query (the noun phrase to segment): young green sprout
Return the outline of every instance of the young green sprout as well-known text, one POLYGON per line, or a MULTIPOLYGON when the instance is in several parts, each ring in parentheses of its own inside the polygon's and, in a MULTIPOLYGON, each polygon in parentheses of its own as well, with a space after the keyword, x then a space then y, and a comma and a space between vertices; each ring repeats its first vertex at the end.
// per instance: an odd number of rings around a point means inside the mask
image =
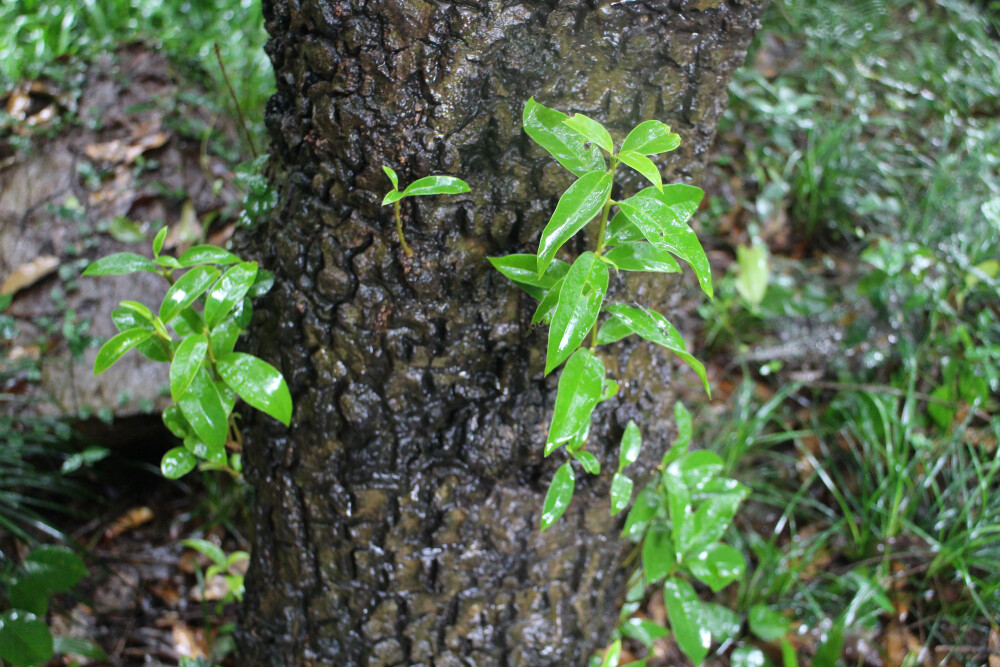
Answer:
POLYGON ((402 191, 398 189, 398 177, 394 170, 386 166, 382 166, 394 187, 384 197, 382 205, 393 204, 395 220, 399 241, 407 257, 412 257, 413 252, 406 242, 402 228, 400 208, 400 199, 411 196, 417 196, 466 193, 470 191, 470 187, 462 180, 454 177, 438 175, 425 177, 413 182, 402 191))

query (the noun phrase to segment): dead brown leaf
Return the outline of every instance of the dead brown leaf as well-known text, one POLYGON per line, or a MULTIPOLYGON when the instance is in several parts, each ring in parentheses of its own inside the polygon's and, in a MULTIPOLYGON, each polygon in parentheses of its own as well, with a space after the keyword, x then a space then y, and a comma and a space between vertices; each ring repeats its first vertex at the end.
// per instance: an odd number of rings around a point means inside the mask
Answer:
POLYGON ((216 575, 204 581, 204 586, 196 586, 191 589, 190 595, 193 600, 200 601, 215 601, 224 599, 231 590, 225 578, 221 575, 216 575))
POLYGON ((51 255, 41 255, 13 270, 7 277, 0 286, 0 295, 13 294, 20 290, 30 286, 52 273, 58 268, 60 261, 58 257, 51 255))
POLYGON ((151 521, 154 517, 154 513, 149 507, 143 506, 139 506, 131 509, 118 517, 104 532, 104 538, 108 540, 114 539, 126 532, 151 521))
POLYGON ((988 640, 988 648, 990 652, 988 658, 988 667, 1000 667, 1000 628, 994 625, 991 629, 988 640))
POLYGON ((172 626, 172 632, 173 648, 178 655, 193 658, 202 658, 207 657, 208 653, 206 640, 203 632, 199 629, 192 628, 182 621, 172 626))

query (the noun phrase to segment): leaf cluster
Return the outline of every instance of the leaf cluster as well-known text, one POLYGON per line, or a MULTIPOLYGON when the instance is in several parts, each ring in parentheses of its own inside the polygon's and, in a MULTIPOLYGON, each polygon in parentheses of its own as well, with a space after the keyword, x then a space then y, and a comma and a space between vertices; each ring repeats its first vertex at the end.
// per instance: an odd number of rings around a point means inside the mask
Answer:
POLYGON ((201 458, 211 465, 239 469, 238 453, 227 459, 226 445, 230 438, 239 443, 233 411, 237 397, 288 426, 293 407, 288 387, 280 372, 270 364, 250 354, 233 351, 238 338, 249 325, 252 314, 251 299, 265 294, 273 284, 273 275, 253 262, 246 262, 227 250, 210 245, 193 246, 177 257, 160 254, 167 230, 163 227, 153 241, 153 259, 133 253, 119 253, 94 261, 83 275, 102 276, 149 272, 162 276, 171 284, 156 313, 140 302, 124 300, 111 316, 119 333, 104 344, 98 352, 94 367, 95 375, 104 371, 134 348, 149 360, 170 363, 170 392, 174 403, 163 412, 164 425, 184 443, 164 454, 160 468, 167 478, 177 478, 192 470, 201 458))
POLYGON ((406 256, 411 257, 413 253, 406 241, 403 233, 399 202, 404 198, 415 196, 444 195, 460 194, 470 192, 470 188, 466 182, 456 177, 440 175, 434 175, 421 178, 411 183, 401 191, 399 187, 399 180, 395 171, 387 166, 383 166, 383 170, 392 183, 393 187, 383 198, 382 206, 393 204, 398 238, 406 256))
POLYGON ((46 663, 55 653, 74 653, 97 659, 106 659, 104 652, 91 642, 67 637, 54 637, 45 621, 52 595, 71 590, 89 572, 82 560, 70 550, 59 547, 40 547, 29 553, 19 565, 0 574, 0 579, 6 586, 9 608, 0 613, 0 659, 16 666, 46 663))
MULTIPOLYGON (((561 196, 540 237, 537 254, 518 254, 489 259, 495 268, 540 302, 531 323, 549 325, 545 370, 547 375, 565 362, 544 453, 548 456, 563 445, 572 458, 557 470, 547 494, 541 521, 542 530, 552 525, 569 505, 575 484, 572 459, 590 474, 600 474, 598 459, 585 449, 595 406, 618 393, 618 382, 608 377, 603 361, 595 354, 597 347, 634 335, 669 349, 693 368, 709 391, 704 365, 687 351, 679 331, 662 315, 642 305, 605 303, 612 271, 680 272, 679 258, 693 269, 700 287, 711 299, 712 283, 708 259, 694 231, 687 224, 704 196, 701 189, 683 184, 663 184, 659 171, 649 156, 677 149, 681 139, 662 122, 651 120, 638 124, 616 148, 610 132, 596 121, 582 114, 570 116, 529 99, 524 108, 522 121, 525 132, 563 166, 578 177, 561 196), (621 163, 634 170, 652 184, 623 200, 612 199, 614 176, 621 163), (570 239, 593 222, 598 223, 596 249, 581 253, 571 264, 556 257, 570 239), (583 345, 590 335, 589 349, 583 345)), ((631 499, 632 483, 622 468, 636 458, 641 442, 638 426, 630 422, 621 445, 620 463, 612 484, 612 513, 622 510, 631 499)))

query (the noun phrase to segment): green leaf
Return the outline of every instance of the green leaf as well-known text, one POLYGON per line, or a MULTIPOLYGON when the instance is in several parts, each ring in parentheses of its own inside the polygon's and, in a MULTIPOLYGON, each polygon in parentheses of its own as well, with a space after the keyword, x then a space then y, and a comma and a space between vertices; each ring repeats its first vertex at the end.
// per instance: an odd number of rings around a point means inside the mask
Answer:
POLYGON ((212 355, 215 359, 233 351, 236 342, 243 329, 232 317, 228 317, 215 327, 211 332, 211 343, 212 355))
POLYGON ((652 183, 658 190, 662 190, 662 179, 657 167, 651 160, 644 155, 633 151, 623 151, 618 154, 618 159, 623 163, 634 169, 652 183))
POLYGON ((754 646, 742 646, 735 649, 730 658, 731 667, 765 667, 767 660, 763 652, 758 648, 754 646))
POLYGON ((435 195, 443 195, 458 194, 470 192, 470 186, 464 181, 455 177, 439 175, 435 175, 422 178, 408 185, 402 193, 404 197, 414 196, 435 195))
POLYGON ((545 448, 545 456, 549 455, 561 444, 585 437, 590 427, 592 413, 600 399, 605 372, 603 363, 586 348, 580 348, 572 355, 562 373, 559 380, 553 416, 545 448))
POLYGON ((763 299, 767 289, 770 276, 766 250, 763 246, 755 244, 751 247, 741 245, 737 247, 737 263, 739 270, 734 282, 737 292, 753 307, 759 306, 763 299))
POLYGON ((191 434, 190 426, 177 405, 170 405, 162 412, 162 419, 165 425, 172 434, 178 438, 183 439, 191 434))
POLYGON ((57 655, 63 655, 70 654, 82 656, 91 660, 106 661, 108 657, 103 649, 90 640, 72 637, 62 636, 55 636, 53 639, 53 653, 57 655))
POLYGON ((241 261, 239 257, 232 253, 226 250, 213 245, 205 244, 194 246, 185 251, 178 259, 180 266, 186 268, 204 264, 235 264, 241 261))
POLYGON ((154 262, 138 254, 125 252, 115 254, 96 260, 87 267, 82 275, 91 276, 123 275, 143 271, 158 273, 158 267, 154 262))
POLYGON ((692 575, 710 587, 713 592, 717 592, 733 581, 742 576, 745 571, 746 565, 741 553, 730 545, 717 542, 708 546, 705 550, 691 558, 685 558, 685 565, 692 575))
POLYGON ((79 580, 87 575, 88 571, 82 560, 74 553, 66 548, 49 546, 36 549, 27 555, 17 568, 14 577, 10 580, 8 593, 11 606, 43 616, 47 613, 49 599, 53 594, 70 590, 79 580))
POLYGON ((201 459, 221 465, 225 464, 226 460, 226 451, 224 447, 211 447, 204 442, 195 435, 189 435, 184 440, 184 449, 191 454, 197 459, 201 459))
POLYGON ((602 148, 610 154, 614 154, 614 147, 612 138, 609 132, 598 122, 583 114, 578 113, 573 116, 565 119, 563 123, 571 128, 585 139, 602 148))
POLYGON ((170 256, 163 255, 155 257, 154 263, 158 266, 173 269, 177 269, 181 268, 177 258, 170 256))
POLYGON ((383 165, 383 169, 385 173, 393 184, 393 188, 398 190, 399 185, 398 180, 398 176, 394 170, 387 166, 383 165))
POLYGON ((573 458, 578 461, 586 472, 595 476, 600 475, 601 469, 600 463, 594 454, 585 450, 572 452, 573 458))
POLYGON ((216 449, 224 448, 228 433, 228 411, 225 407, 206 367, 202 364, 187 390, 176 402, 196 435, 211 448, 216 449))
POLYGON ((651 648, 654 642, 669 635, 669 631, 664 627, 650 619, 633 617, 621 625, 622 634, 641 643, 648 648, 651 648))
POLYGON ((691 534, 697 525, 692 522, 692 501, 690 491, 679 478, 666 471, 663 476, 663 483, 667 490, 666 496, 668 512, 671 524, 671 535, 676 557, 680 561, 685 551, 685 547, 691 540, 691 534))
POLYGON ((571 464, 568 460, 558 468, 549 487, 544 502, 541 520, 541 530, 544 531, 556 522, 562 515, 568 507, 571 501, 575 485, 575 476, 571 464))
POLYGON ((685 454, 669 465, 668 470, 670 474, 678 476, 684 485, 693 491, 698 492, 710 481, 718 476, 724 467, 721 457, 713 452, 705 450, 698 450, 685 454))
POLYGON ((735 639, 739 636, 741 629, 740 617, 732 610, 720 604, 702 602, 701 607, 702 622, 716 641, 721 643, 735 639))
POLYGON ((541 299, 531 321, 532 326, 543 323, 550 323, 557 307, 559 298, 564 281, 564 279, 559 279, 544 295, 541 299))
POLYGON ((605 240, 607 245, 611 246, 615 246, 628 243, 648 242, 643 234, 620 209, 611 218, 607 226, 605 233, 605 240))
POLYGON ((651 155, 666 152, 676 149, 680 143, 679 135, 670 132, 670 127, 660 121, 650 120, 639 124, 631 131, 622 144, 621 151, 630 151, 645 155, 651 155))
POLYGON ((275 278, 273 272, 263 269, 258 268, 253 285, 247 295, 251 300, 267 294, 273 286, 275 278))
POLYGON ((16 666, 36 665, 47 661, 53 655, 53 642, 51 634, 45 623, 33 614, 17 609, 12 609, 0 614, 0 657, 16 666))
POLYGON ((682 579, 674 577, 667 580, 664 585, 664 602, 667 610, 669 622, 674 632, 675 638, 680 649, 695 665, 699 665, 706 659, 711 643, 711 632, 702 625, 701 603, 691 585, 682 579))
POLYGON ((663 523, 653 523, 647 532, 642 545, 642 567, 649 583, 653 583, 668 576, 676 564, 674 549, 669 530, 663 523))
POLYGON ((752 607, 749 611, 748 619, 751 632, 764 641, 774 641, 785 637, 790 628, 790 622, 778 612, 763 604, 759 604, 752 607))
POLYGON ((514 254, 502 257, 488 259, 495 269, 516 283, 533 297, 539 300, 543 299, 547 290, 551 289, 568 272, 569 264, 557 259, 552 261, 540 277, 537 271, 537 257, 532 254, 514 254))
POLYGON ((604 657, 601 663, 601 667, 618 667, 622 648, 621 643, 622 645, 621 639, 616 640, 606 649, 604 657))
MULTIPOLYGON (((123 332, 130 329, 141 328, 152 332, 156 331, 154 321, 163 326, 159 320, 153 316, 153 320, 148 319, 135 310, 127 307, 121 307, 112 311, 112 320, 119 332, 123 332)), ((170 357, 165 347, 165 341, 156 337, 152 337, 136 346, 137 350, 152 361, 163 362, 168 362, 170 357)))
POLYGON ((710 397, 711 393, 704 366, 700 361, 688 352, 683 339, 671 323, 658 313, 649 309, 618 304, 613 304, 606 309, 615 316, 604 323, 598 333, 598 344, 604 344, 614 342, 622 337, 623 332, 635 333, 645 339, 662 346, 678 355, 695 371, 703 383, 706 392, 710 397))
POLYGON ((206 556, 216 565, 223 569, 227 568, 227 558, 225 553, 222 548, 210 541, 198 538, 183 539, 182 544, 206 556))
POLYGON ((624 243, 611 249, 604 255, 607 260, 611 262, 621 270, 671 273, 680 272, 680 267, 669 251, 644 240, 640 242, 624 243))
POLYGON ((745 497, 745 493, 734 493, 715 496, 703 501, 691 517, 685 530, 678 542, 679 551, 687 555, 700 553, 722 537, 735 516, 739 506, 745 497))
POLYGON ((194 469, 197 464, 197 458, 185 449, 181 447, 174 447, 163 455, 161 462, 161 471, 165 478, 172 479, 178 479, 194 469))
POLYGON ((131 244, 142 242, 146 238, 138 224, 125 216, 116 216, 109 225, 107 231, 114 239, 122 243, 131 244))
POLYGON ((642 444, 641 434, 638 427, 634 421, 630 420, 627 425, 622 437, 620 445, 619 462, 619 471, 636 461, 641 450, 642 444))
POLYGON ((611 509, 612 516, 624 509, 630 501, 634 485, 632 480, 628 477, 620 472, 616 472, 613 477, 610 491, 611 509))
POLYGON ((548 152, 567 169, 578 176, 597 170, 605 170, 607 166, 599 147, 592 145, 588 146, 582 137, 563 122, 567 118, 566 114, 547 107, 530 98, 525 105, 522 116, 522 121, 525 132, 538 144, 548 152))
POLYGON ((165 224, 157 233, 153 240, 152 247, 154 257, 159 256, 169 229, 165 224))
POLYGON ((660 496, 648 487, 640 491, 626 520, 622 536, 634 542, 639 542, 643 537, 650 522, 660 509, 661 503, 660 496))
POLYGON ((579 256, 567 273, 560 291, 548 338, 545 371, 546 375, 561 364, 584 340, 596 323, 608 285, 609 277, 607 264, 596 261, 595 255, 588 251, 579 256))
POLYGON ((547 267, 563 244, 600 213, 611 191, 612 181, 611 175, 604 171, 593 171, 582 176, 564 192, 542 233, 537 254, 537 270, 539 276, 543 275, 547 267))
POLYGON ((180 336, 184 337, 196 334, 202 334, 205 330, 205 324, 200 314, 192 307, 187 307, 182 310, 172 319, 168 323, 180 336))
POLYGON ((662 193, 652 186, 625 200, 618 202, 618 206, 651 243, 664 247, 689 264, 694 270, 700 286, 709 297, 713 297, 710 265, 696 234, 686 223, 697 209, 704 193, 700 188, 679 184, 664 186, 662 193))
POLYGON ((208 339, 203 335, 193 335, 184 339, 176 349, 169 373, 171 396, 175 402, 179 401, 188 388, 201 367, 208 350, 208 339))
POLYGON ((113 337, 100 348, 95 359, 94 370, 95 376, 105 371, 127 352, 147 340, 154 335, 152 331, 140 327, 136 327, 120 333, 113 337))
POLYGON ((241 303, 251 287, 255 279, 258 267, 256 262, 243 262, 228 269, 210 289, 207 296, 203 313, 206 325, 211 329, 221 322, 230 312, 236 304, 241 303))
POLYGON ((198 266, 191 269, 177 280, 168 290, 161 305, 159 315, 164 322, 168 322, 195 302, 219 276, 220 272, 217 268, 209 266, 198 266))
POLYGON ((692 417, 684 404, 678 401, 674 407, 674 416, 678 432, 675 440, 672 444, 672 448, 682 448, 685 453, 692 437, 693 431, 692 417))
POLYGON ((382 207, 396 202, 400 200, 404 197, 403 193, 395 189, 388 192, 384 197, 382 203, 382 207))
POLYGON ((288 426, 292 415, 292 402, 288 386, 279 371, 267 362, 248 354, 233 352, 216 359, 216 367, 223 380, 248 404, 262 411, 288 426))

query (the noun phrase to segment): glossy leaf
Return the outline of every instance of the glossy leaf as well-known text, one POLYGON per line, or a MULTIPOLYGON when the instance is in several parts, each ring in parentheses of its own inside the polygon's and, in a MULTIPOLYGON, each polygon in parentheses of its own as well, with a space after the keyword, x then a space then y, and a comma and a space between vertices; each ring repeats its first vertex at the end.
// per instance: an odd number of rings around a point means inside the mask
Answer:
POLYGON ((9 599, 12 606, 43 616, 47 613, 49 599, 53 594, 67 591, 74 587, 78 581, 87 575, 88 571, 82 560, 73 552, 63 547, 48 546, 38 548, 29 553, 15 571, 15 576, 10 580, 8 590, 9 599))
POLYGON ((577 460, 586 472, 595 476, 600 475, 601 469, 600 463, 593 453, 585 450, 573 452, 573 458, 577 460))
POLYGON ((571 501, 575 485, 575 476, 571 463, 567 461, 558 468, 549 487, 544 502, 541 520, 541 530, 545 531, 559 519, 568 507, 571 501))
POLYGON ((672 273, 680 272, 680 267, 670 252, 664 248, 643 240, 638 242, 620 244, 605 253, 605 258, 615 264, 619 270, 672 273))
POLYGON ((70 654, 79 655, 97 661, 107 661, 108 657, 104 650, 90 640, 65 636, 55 636, 53 639, 53 653, 58 655, 61 654, 70 654))
POLYGON ((385 173, 388 177, 392 183, 394 189, 398 189, 399 186, 398 177, 394 170, 387 166, 383 165, 383 169, 385 173))
POLYGON ((678 542, 679 551, 686 554, 698 554, 722 537, 735 516, 739 506, 744 498, 744 494, 727 494, 713 497, 701 502, 693 514, 683 535, 678 542))
POLYGON ((593 171, 582 176, 564 192, 541 235, 537 257, 537 270, 539 277, 543 274, 559 249, 576 233, 600 213, 611 191, 612 181, 611 175, 604 171, 593 171))
POLYGON ((730 660, 731 667, 765 667, 768 663, 765 655, 760 649, 754 646, 742 646, 735 649, 731 655, 730 660))
POLYGON ((464 181, 455 177, 440 175, 434 175, 419 179, 408 185, 402 193, 404 197, 414 196, 437 195, 445 195, 458 194, 470 192, 470 186, 464 181))
POLYGON ((692 502, 690 490, 685 487, 679 478, 666 472, 663 476, 663 483, 667 490, 667 507, 671 525, 671 536, 677 559, 681 559, 685 551, 685 546, 691 541, 691 537, 694 527, 692 520, 692 502))
POLYGON ((203 315, 206 324, 209 328, 213 328, 224 319, 237 304, 241 303, 251 287, 255 279, 258 267, 256 262, 243 262, 229 268, 212 286, 207 295, 203 315))
POLYGON ((678 401, 674 407, 674 417, 678 432, 672 447, 686 450, 691 440, 693 432, 693 424, 691 415, 684 404, 678 401))
POLYGON ((602 362, 586 348, 580 348, 571 356, 559 379, 554 411, 545 448, 546 457, 560 445, 583 437, 589 431, 592 413, 600 399, 605 370, 602 362))
MULTIPOLYGON (((154 316, 153 322, 135 310, 125 307, 121 307, 112 311, 112 320, 119 332, 123 332, 129 329, 142 328, 155 333, 154 320, 162 327, 162 323, 154 316)), ((137 345, 135 349, 152 361, 167 362, 171 359, 165 347, 165 341, 152 335, 149 339, 137 345)))
POLYGON ((143 271, 158 273, 158 267, 154 262, 138 254, 125 252, 115 254, 96 260, 85 269, 82 275, 91 276, 123 275, 143 271))
POLYGON ((614 246, 627 243, 648 242, 643 234, 620 209, 611 217, 606 228, 605 235, 605 241, 607 246, 614 246))
POLYGON ((0 657, 16 667, 41 664, 49 660, 53 653, 53 640, 46 623, 33 614, 17 609, 11 609, 0 614, 0 657))
POLYGON ((620 445, 619 458, 619 471, 637 460, 642 446, 642 441, 641 434, 638 427, 634 421, 630 420, 627 425, 622 437, 620 445))
POLYGON ((190 426, 177 405, 170 405, 162 412, 162 419, 164 424, 175 437, 182 439, 190 435, 190 426))
POLYGON ((609 277, 607 264, 597 262, 594 254, 588 251, 579 256, 568 272, 561 288, 548 337, 545 374, 549 373, 563 362, 584 340, 597 321, 608 285, 609 277))
POLYGON ((604 657, 601 663, 601 667, 618 667, 620 659, 622 647, 621 638, 613 642, 605 651, 604 657))
POLYGON ((188 388, 201 367, 208 350, 208 339, 203 335, 193 335, 184 339, 176 349, 169 373, 171 396, 176 403, 188 388))
POLYGON ((765 295, 770 278, 770 273, 766 249, 761 245, 756 244, 751 247, 741 245, 737 247, 737 264, 739 271, 734 282, 737 292, 753 307, 759 306, 765 295))
POLYGON ((716 641, 720 643, 736 639, 742 630, 740 617, 728 607, 718 604, 701 602, 701 615, 702 623, 716 641))
POLYGON ((662 179, 659 171, 655 164, 647 157, 640 153, 632 151, 621 151, 618 156, 619 160, 639 173, 652 183, 655 188, 662 190, 662 179))
POLYGON ((646 308, 629 306, 621 304, 613 304, 606 309, 614 315, 602 328, 598 333, 598 344, 604 344, 619 339, 623 327, 645 339, 664 347, 677 355, 693 369, 702 381, 706 392, 710 397, 711 393, 704 365, 696 358, 688 352, 683 339, 670 322, 660 314, 646 308))
POLYGON ((120 333, 113 337, 100 348, 95 359, 94 370, 95 376, 103 372, 121 358, 125 353, 149 339, 154 335, 152 331, 144 328, 136 327, 120 333))
POLYGON ((400 200, 404 197, 403 193, 399 191, 394 189, 387 193, 384 197, 382 203, 382 207, 396 202, 400 200))
POLYGON ((252 355, 233 352, 216 359, 216 366, 221 377, 244 401, 288 426, 292 415, 292 402, 288 386, 279 371, 270 364, 252 355))
POLYGON ((709 482, 720 474, 723 468, 723 462, 720 456, 713 452, 705 450, 697 450, 683 455, 669 465, 668 469, 670 473, 679 477, 684 485, 693 491, 697 492, 709 482))
POLYGON ((187 307, 182 310, 173 318, 167 322, 179 335, 185 337, 194 334, 199 334, 204 332, 205 328, 204 322, 201 315, 192 307, 187 307))
POLYGON ((206 368, 202 365, 186 391, 177 402, 184 416, 197 436, 211 448, 223 448, 228 435, 228 417, 229 411, 225 409, 221 398, 206 368))
POLYGON ((649 488, 645 488, 639 492, 626 520, 622 536, 634 542, 640 541, 644 535, 647 527, 660 508, 661 502, 659 495, 649 488))
POLYGON ((613 477, 610 491, 611 509, 611 514, 615 515, 626 507, 630 501, 634 485, 633 480, 620 472, 616 472, 613 477))
POLYGON ((560 279, 547 291, 541 299, 531 321, 532 326, 543 323, 551 323, 554 314, 557 306, 564 279, 560 279))
POLYGON ((732 546, 718 542, 708 546, 704 551, 690 558, 685 558, 685 563, 691 574, 711 588, 713 592, 717 592, 733 581, 742 576, 745 571, 746 565, 741 553, 732 546))
POLYGON ((523 289, 538 300, 544 298, 546 291, 552 288, 558 280, 564 277, 570 267, 567 263, 557 259, 553 260, 539 278, 537 270, 537 257, 532 254, 513 254, 507 256, 488 259, 495 269, 516 283, 523 289))
POLYGON ((273 272, 263 269, 258 268, 253 285, 247 295, 251 300, 267 294, 273 286, 275 278, 273 272))
POLYGON ((154 256, 158 256, 161 251, 168 232, 168 227, 164 225, 157 233, 152 244, 152 248, 154 256))
POLYGON ((628 134, 621 147, 621 151, 630 151, 645 155, 658 154, 676 149, 680 143, 680 138, 678 134, 670 132, 670 127, 660 121, 650 120, 639 124, 628 134))
POLYGON ((181 447, 175 447, 164 454, 161 461, 161 471, 164 476, 169 479, 176 479, 183 476, 195 468, 197 464, 197 458, 185 449, 181 447))
POLYGON ((711 632, 701 623, 701 603, 691 585, 683 580, 675 577, 667 580, 664 585, 664 599, 669 621, 679 648, 695 665, 699 665, 706 659, 711 643, 711 632))
POLYGON ((233 351, 236 342, 243 329, 232 317, 228 317, 211 331, 211 348, 213 357, 217 358, 233 351))
POLYGON ((217 268, 209 266, 199 266, 191 269, 178 279, 167 292, 161 305, 159 315, 164 322, 169 322, 179 313, 193 304, 219 276, 220 272, 217 268))
POLYGON ((674 547, 670 537, 670 532, 664 523, 653 523, 647 532, 642 547, 642 567, 649 583, 653 583, 667 577, 676 565, 674 547))
POLYGON ((185 251, 178 259, 180 266, 186 268, 204 264, 235 264, 240 262, 240 258, 234 254, 217 246, 206 244, 194 246, 185 251))
POLYGON ((686 223, 696 210, 704 194, 699 188, 680 184, 664 186, 662 192, 653 187, 644 189, 635 195, 618 203, 619 207, 650 242, 666 248, 689 264, 694 270, 700 286, 709 297, 713 297, 710 265, 698 237, 686 223))
POLYGON ((634 617, 627 620, 621 627, 624 635, 641 643, 647 648, 651 648, 654 642, 669 635, 669 630, 655 622, 647 618, 642 618, 634 617))
POLYGON ((578 113, 566 119, 562 122, 571 128, 586 140, 602 148, 610 154, 614 154, 614 147, 612 138, 609 132, 598 122, 583 114, 578 113))
POLYGON ((785 637, 790 628, 789 620, 776 611, 763 604, 754 605, 749 611, 748 619, 751 632, 764 641, 774 641, 785 637))
POLYGON ((525 132, 538 144, 548 152, 567 169, 578 176, 597 170, 605 170, 607 166, 599 147, 592 145, 588 146, 583 138, 563 122, 567 118, 566 114, 547 107, 530 98, 525 105, 522 116, 522 121, 525 132))

